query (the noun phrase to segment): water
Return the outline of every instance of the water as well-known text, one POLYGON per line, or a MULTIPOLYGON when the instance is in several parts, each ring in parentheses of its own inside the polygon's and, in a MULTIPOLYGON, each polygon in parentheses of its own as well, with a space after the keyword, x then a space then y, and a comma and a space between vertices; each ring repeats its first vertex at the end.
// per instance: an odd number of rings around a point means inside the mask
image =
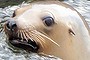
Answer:
POLYGON ((70 5, 73 6, 83 16, 88 23, 90 27, 90 1, 83 1, 83 0, 80 2, 76 0, 76 1, 71 2, 71 1, 65 1, 65 3, 69 4, 70 5), (76 2, 77 1, 77 2, 76 2))
POLYGON ((66 0, 64 1, 75 2, 84 2, 88 0, 66 0))
MULTIPOLYGON (((10 45, 9 47, 8 44, 6 42, 6 37, 4 32, 3 32, 1 33, 0 34, 0 60, 59 60, 61 59, 52 56, 48 56, 47 58, 47 56, 43 56, 39 55, 36 53, 27 53, 26 51, 22 50, 17 50, 19 51, 11 49, 10 45)), ((68 1, 63 1, 66 3, 74 7, 85 19, 88 23, 90 26, 90 1, 82 0, 70 0, 68 1)), ((10 16, 12 16, 12 12, 13 13, 15 9, 19 8, 19 6, 12 6, 14 7, 9 7, 3 8, 5 9, 0 8, 0 22, 3 21, 3 22, 8 19, 9 19, 10 16)), ((0 27, 2 27, 1 24, 0 27)), ((3 26, 3 23, 2 24, 3 26)))

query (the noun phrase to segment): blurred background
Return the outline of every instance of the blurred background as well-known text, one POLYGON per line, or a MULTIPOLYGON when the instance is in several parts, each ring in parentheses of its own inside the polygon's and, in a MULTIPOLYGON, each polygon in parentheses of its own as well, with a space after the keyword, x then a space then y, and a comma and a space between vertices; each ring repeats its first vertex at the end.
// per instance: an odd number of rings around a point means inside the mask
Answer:
MULTIPOLYGON (((0 0, 0 7, 4 7, 10 5, 16 5, 22 3, 23 1, 27 2, 40 1, 45 1, 43 0, 0 0)), ((58 1, 63 1, 76 2, 81 2, 84 1, 82 2, 89 1, 90 1, 90 0, 60 0, 58 1)), ((54 0, 49 0, 52 1, 54 0)), ((55 0, 55 1, 56 1, 57 0, 55 0)))

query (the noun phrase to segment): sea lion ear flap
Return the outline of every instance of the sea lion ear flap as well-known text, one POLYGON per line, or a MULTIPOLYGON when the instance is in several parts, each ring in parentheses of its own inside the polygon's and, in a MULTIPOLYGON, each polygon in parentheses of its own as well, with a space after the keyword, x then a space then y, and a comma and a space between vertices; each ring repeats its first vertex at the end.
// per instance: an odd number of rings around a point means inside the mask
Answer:
POLYGON ((73 36, 75 36, 75 32, 71 24, 68 24, 69 29, 68 30, 69 34, 73 36))
POLYGON ((69 29, 69 34, 72 34, 70 35, 75 36, 75 32, 71 29, 69 29))

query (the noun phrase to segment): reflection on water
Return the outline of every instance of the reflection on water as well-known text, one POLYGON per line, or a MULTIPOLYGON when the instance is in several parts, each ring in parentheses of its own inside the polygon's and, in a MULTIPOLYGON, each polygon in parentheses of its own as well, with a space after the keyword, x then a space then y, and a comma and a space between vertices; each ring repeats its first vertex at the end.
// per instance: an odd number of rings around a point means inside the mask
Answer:
MULTIPOLYGON (((18 51, 21 53, 15 53, 11 51, 11 49, 5 41, 6 41, 6 38, 4 37, 6 37, 3 32, 1 33, 0 34, 0 60, 52 60, 50 59, 55 60, 60 60, 57 58, 50 58, 42 56, 37 55, 39 54, 33 53, 30 54, 24 51, 18 51)), ((67 3, 74 7, 79 13, 80 11, 80 13, 85 19, 88 23, 90 26, 90 1, 82 0, 68 0, 70 1, 65 1, 65 3, 67 3)), ((6 20, 11 16, 12 16, 13 11, 17 8, 19 8, 19 6, 12 6, 14 7, 9 7, 3 8, 5 9, 0 8, 0 21, 5 21, 6 20)))

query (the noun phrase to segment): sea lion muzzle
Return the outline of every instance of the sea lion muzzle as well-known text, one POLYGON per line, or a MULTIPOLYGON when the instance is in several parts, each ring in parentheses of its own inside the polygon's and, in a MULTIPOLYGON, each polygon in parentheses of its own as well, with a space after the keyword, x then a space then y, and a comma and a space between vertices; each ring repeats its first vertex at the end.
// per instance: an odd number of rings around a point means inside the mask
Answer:
POLYGON ((16 22, 13 20, 9 20, 6 24, 8 30, 13 31, 17 28, 16 22))
POLYGON ((16 22, 14 20, 11 20, 7 21, 6 25, 6 29, 8 33, 7 33, 9 37, 9 41, 13 46, 26 50, 34 52, 37 52, 39 48, 39 47, 34 40, 30 39, 28 39, 28 42, 26 39, 22 39, 22 38, 17 36, 18 27, 17 26, 16 22))

